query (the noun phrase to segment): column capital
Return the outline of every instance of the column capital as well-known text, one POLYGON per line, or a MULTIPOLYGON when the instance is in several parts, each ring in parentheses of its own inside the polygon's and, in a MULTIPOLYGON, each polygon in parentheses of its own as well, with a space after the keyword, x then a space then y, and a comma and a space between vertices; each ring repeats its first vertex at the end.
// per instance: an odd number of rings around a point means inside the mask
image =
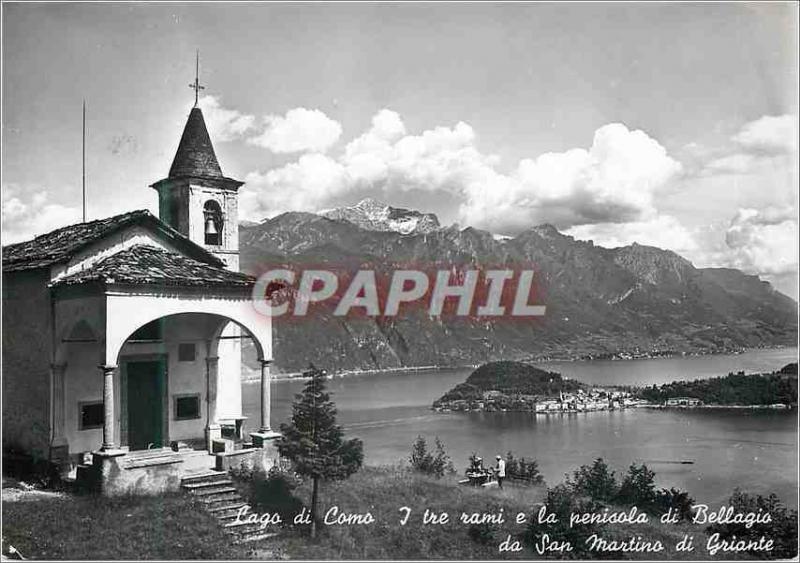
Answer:
POLYGON ((273 363, 273 360, 271 359, 259 359, 259 363, 260 362, 262 366, 268 366, 273 363))
POLYGON ((50 369, 54 372, 64 372, 66 369, 67 365, 66 361, 62 363, 51 363, 50 365, 50 369))
POLYGON ((105 364, 101 364, 97 366, 99 367, 98 368, 105 372, 110 372, 116 370, 118 366, 117 365, 105 364))

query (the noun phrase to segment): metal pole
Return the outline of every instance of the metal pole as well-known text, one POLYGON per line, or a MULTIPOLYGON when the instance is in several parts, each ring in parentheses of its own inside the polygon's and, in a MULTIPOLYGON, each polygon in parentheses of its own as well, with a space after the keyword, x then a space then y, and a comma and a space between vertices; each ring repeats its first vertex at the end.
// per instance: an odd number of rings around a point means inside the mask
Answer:
POLYGON ((86 207, 86 166, 85 162, 86 144, 86 103, 84 98, 83 105, 82 136, 82 198, 83 222, 86 222, 87 218, 86 207))

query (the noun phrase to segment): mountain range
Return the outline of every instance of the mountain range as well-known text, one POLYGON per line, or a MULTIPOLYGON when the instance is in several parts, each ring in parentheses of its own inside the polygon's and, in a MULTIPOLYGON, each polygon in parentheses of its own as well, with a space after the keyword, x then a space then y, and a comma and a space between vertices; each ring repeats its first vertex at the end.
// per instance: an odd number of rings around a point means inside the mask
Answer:
POLYGON ((387 206, 373 200, 364 200, 356 205, 314 213, 288 212, 256 224, 240 225, 241 270, 256 275, 271 268, 292 264, 369 266, 379 271, 390 271, 395 264, 451 264, 477 266, 535 265, 538 289, 547 308, 546 316, 525 320, 432 317, 422 310, 391 318, 346 318, 324 315, 310 319, 277 318, 274 325, 274 355, 278 371, 299 371, 311 362, 330 371, 386 369, 416 366, 451 366, 474 365, 493 360, 522 360, 642 356, 726 352, 746 348, 795 344, 797 336, 797 303, 754 275, 723 268, 698 268, 672 251, 637 244, 609 249, 565 235, 549 224, 535 226, 513 237, 500 237, 472 227, 442 226, 433 214, 387 206))

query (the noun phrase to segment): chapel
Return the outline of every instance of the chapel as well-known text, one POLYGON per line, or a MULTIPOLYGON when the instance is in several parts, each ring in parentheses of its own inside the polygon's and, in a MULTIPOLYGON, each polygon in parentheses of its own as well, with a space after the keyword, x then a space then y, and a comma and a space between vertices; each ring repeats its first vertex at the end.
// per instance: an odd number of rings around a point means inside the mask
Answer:
POLYGON ((243 182, 224 176, 217 158, 196 97, 167 176, 149 186, 158 193, 158 218, 144 209, 72 225, 3 248, 3 447, 55 463, 64 472, 110 495, 175 489, 186 471, 227 466, 234 459, 265 455, 277 435, 270 427, 271 321, 253 306, 254 278, 239 272, 238 231, 238 191, 243 182), (246 420, 242 413, 241 338, 251 338, 261 366, 260 420, 246 420))

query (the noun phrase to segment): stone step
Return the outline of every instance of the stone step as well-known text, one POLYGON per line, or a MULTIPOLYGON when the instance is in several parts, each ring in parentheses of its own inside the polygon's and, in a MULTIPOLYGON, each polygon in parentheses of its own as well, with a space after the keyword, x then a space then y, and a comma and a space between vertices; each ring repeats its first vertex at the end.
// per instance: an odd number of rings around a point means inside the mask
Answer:
POLYGON ((266 532, 262 533, 256 533, 244 534, 235 540, 234 543, 239 544, 269 539, 279 536, 281 534, 278 532, 266 532))
POLYGON ((227 472, 210 470, 212 471, 204 471, 196 473, 185 474, 182 479, 182 484, 191 484, 203 482, 210 482, 218 480, 229 480, 229 476, 227 472))
POLYGON ((253 535, 269 533, 275 533, 274 529, 270 529, 270 526, 264 527, 259 523, 231 522, 222 525, 223 529, 228 535, 233 536, 238 539, 253 535))
POLYGON ((233 503, 225 505, 216 506, 214 507, 206 508, 207 511, 215 515, 218 513, 223 512, 230 510, 238 510, 247 504, 243 501, 241 502, 233 503))
MULTIPOLYGON (((195 498, 201 501, 205 510, 213 516, 226 533, 233 538, 233 542, 237 544, 253 542, 276 537, 279 533, 263 528, 260 522, 237 521, 237 516, 242 508, 248 506, 235 487, 227 472, 208 471, 202 473, 186 476, 182 479, 181 488, 195 498)), ((248 515, 253 511, 249 510, 248 515)))
POLYGON ((129 451, 125 454, 128 459, 144 459, 161 456, 168 455, 175 455, 176 453, 170 448, 152 448, 154 449, 137 450, 129 451))
POLYGON ((259 540, 277 536, 280 532, 273 530, 256 528, 250 529, 235 528, 231 529, 225 529, 225 533, 233 539, 233 543, 236 544, 259 540))
POLYGON ((206 510, 211 505, 219 506, 222 503, 243 502, 243 500, 238 493, 223 493, 225 494, 199 496, 197 497, 202 503, 206 505, 206 510))
POLYGON ((185 489, 191 491, 196 491, 222 485, 233 485, 233 482, 229 479, 214 479, 214 480, 186 482, 182 482, 181 486, 185 489))
POLYGON ((192 490, 192 494, 198 497, 208 496, 226 493, 239 493, 235 487, 224 484, 220 484, 214 483, 213 485, 205 488, 192 490))
POLYGON ((257 522, 237 521, 231 522, 225 522, 223 525, 224 528, 229 529, 241 529, 243 530, 249 527, 261 528, 262 527, 261 523, 257 522))
MULTIPOLYGON (((222 512, 222 511, 214 513, 214 517, 218 520, 222 522, 223 521, 228 521, 236 519, 242 507, 226 512, 222 512)), ((244 516, 245 519, 248 515, 252 513, 250 510, 244 516)))

